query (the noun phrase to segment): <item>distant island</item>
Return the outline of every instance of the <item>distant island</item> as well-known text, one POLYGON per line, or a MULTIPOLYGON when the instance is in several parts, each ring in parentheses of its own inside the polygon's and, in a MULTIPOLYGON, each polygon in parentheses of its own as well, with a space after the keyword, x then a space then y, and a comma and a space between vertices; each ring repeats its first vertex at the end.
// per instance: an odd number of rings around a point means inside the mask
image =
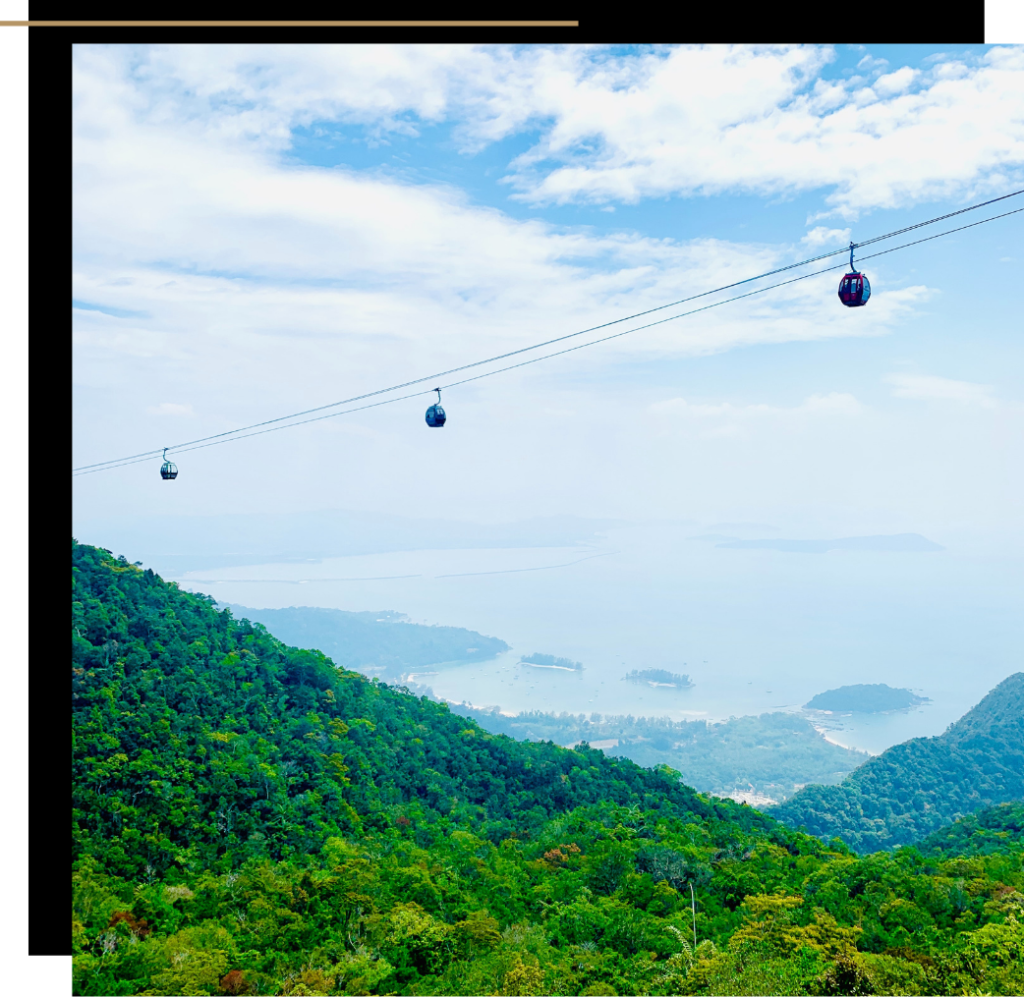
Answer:
POLYGON ((907 689, 889 687, 885 684, 857 684, 826 691, 815 696, 805 705, 806 709, 837 712, 878 713, 909 708, 930 701, 927 697, 919 697, 907 689))
POLYGON ((747 549, 767 549, 798 553, 825 553, 832 550, 844 550, 882 552, 934 552, 946 549, 918 534, 898 534, 840 538, 829 540, 758 539, 744 540, 725 538, 726 542, 715 544, 720 548, 747 549))
POLYGON ((329 656, 337 665, 388 681, 394 681, 407 674, 435 666, 460 665, 490 660, 511 648, 504 641, 462 628, 411 623, 404 614, 392 611, 354 612, 336 609, 304 606, 278 609, 260 609, 218 602, 217 608, 230 611, 235 620, 245 619, 264 625, 287 644, 299 648, 320 650, 329 656))
POLYGON ((580 672, 584 669, 582 663, 561 657, 538 653, 534 653, 521 659, 521 663, 538 667, 580 672))
POLYGON ((688 674, 679 674, 659 669, 647 669, 643 670, 634 670, 623 677, 623 680, 638 683, 645 683, 655 686, 667 686, 681 689, 693 687, 693 683, 688 674))

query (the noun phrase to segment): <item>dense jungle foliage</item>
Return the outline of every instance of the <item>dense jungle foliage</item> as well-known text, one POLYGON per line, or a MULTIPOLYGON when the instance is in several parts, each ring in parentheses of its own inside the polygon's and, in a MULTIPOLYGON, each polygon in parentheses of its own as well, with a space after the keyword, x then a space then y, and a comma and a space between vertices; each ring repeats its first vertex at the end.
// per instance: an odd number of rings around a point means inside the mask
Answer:
MULTIPOLYGON (((859 858, 839 841, 826 845, 755 810, 693 792, 670 769, 646 770, 585 747, 574 750, 491 735, 440 705, 337 668, 323 654, 286 647, 265 631, 99 548, 73 544, 74 986, 75 994, 325 994, 1016 993, 1024 989, 1024 845, 1008 830, 999 850, 952 857, 909 849, 859 858)), ((960 833, 966 854, 989 829, 980 819, 960 833)))
POLYGON ((442 663, 469 663, 489 660, 510 648, 503 640, 456 627, 411 624, 403 614, 391 611, 369 612, 349 612, 336 609, 303 606, 280 609, 257 609, 228 605, 235 616, 263 624, 283 642, 299 648, 315 648, 329 656, 336 665, 386 679, 395 678, 412 670, 442 663))
POLYGON ((527 712, 509 717, 498 710, 451 704, 452 711, 475 719, 486 730, 522 739, 551 740, 564 745, 585 741, 602 747, 605 754, 627 758, 649 768, 664 763, 679 771, 685 782, 703 792, 723 796, 750 791, 780 801, 791 796, 807 783, 835 784, 869 757, 866 753, 840 746, 826 740, 806 719, 792 713, 773 713, 735 718, 723 723, 709 723, 703 720, 674 721, 667 717, 640 717, 616 715, 527 712))
POLYGON ((930 834, 918 844, 918 850, 925 854, 940 855, 944 857, 981 855, 1012 852, 1024 839, 1024 802, 1000 804, 966 816, 930 834))
POLYGON ((1000 803, 1024 798, 1024 673, 1018 672, 1004 680, 977 705, 939 737, 913 739, 890 748, 863 764, 836 786, 808 786, 770 812, 792 827, 801 827, 826 841, 838 835, 859 853, 915 843, 957 817, 1000 803))

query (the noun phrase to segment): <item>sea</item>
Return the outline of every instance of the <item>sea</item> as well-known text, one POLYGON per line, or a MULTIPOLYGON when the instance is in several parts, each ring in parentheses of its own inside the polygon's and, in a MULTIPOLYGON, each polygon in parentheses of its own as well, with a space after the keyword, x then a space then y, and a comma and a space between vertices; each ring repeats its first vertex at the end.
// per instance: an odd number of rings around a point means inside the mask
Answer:
POLYGON ((908 738, 939 735, 1004 678, 1024 668, 1024 557, 1018 549, 993 543, 947 543, 941 551, 839 550, 812 552, 722 547, 727 538, 664 524, 629 524, 608 529, 591 542, 562 546, 416 550, 163 573, 184 588, 210 594, 219 601, 261 608, 316 606, 356 611, 399 611, 420 624, 456 626, 503 639, 512 649, 491 661, 472 664, 444 663, 407 675, 407 683, 450 701, 516 713, 528 710, 714 721, 775 711, 800 712, 814 694, 848 684, 881 683, 911 690, 929 701, 907 711, 869 715, 812 714, 814 721, 834 742, 875 753, 908 738), (627 672, 650 667, 690 675, 690 689, 670 689, 623 681, 627 672), (520 659, 537 651, 583 663, 579 672, 523 667, 520 659))

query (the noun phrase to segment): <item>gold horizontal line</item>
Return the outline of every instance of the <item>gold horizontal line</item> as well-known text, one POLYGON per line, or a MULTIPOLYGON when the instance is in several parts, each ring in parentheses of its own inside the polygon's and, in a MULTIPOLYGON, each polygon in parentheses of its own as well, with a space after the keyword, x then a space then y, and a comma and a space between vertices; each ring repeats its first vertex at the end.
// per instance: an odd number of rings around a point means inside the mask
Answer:
POLYGON ((579 21, 407 21, 401 20, 379 21, 323 21, 319 20, 297 21, 158 21, 154 20, 140 21, 115 20, 103 21, 89 20, 29 20, 25 21, 0 21, 0 27, 14 26, 37 27, 51 26, 60 27, 299 27, 579 27, 579 21))

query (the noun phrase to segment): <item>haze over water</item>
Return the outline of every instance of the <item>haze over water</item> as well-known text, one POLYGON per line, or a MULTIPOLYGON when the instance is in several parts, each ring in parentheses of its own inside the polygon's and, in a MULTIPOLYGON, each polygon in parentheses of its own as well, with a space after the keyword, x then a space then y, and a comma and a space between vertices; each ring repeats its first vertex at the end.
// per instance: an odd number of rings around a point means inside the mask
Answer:
POLYGON ((505 640, 513 649, 490 663, 442 667, 412 677, 442 698, 515 712, 541 710, 710 720, 798 708, 818 692, 846 684, 882 682, 926 695, 932 702, 907 713, 830 719, 834 741, 875 752, 911 737, 940 734, 1006 676, 1021 669, 1024 622, 1019 610, 1024 589, 1024 557, 1014 551, 961 542, 934 553, 839 551, 817 554, 719 547, 691 525, 659 524, 612 527, 593 543, 559 547, 420 550, 188 571, 177 576, 184 587, 209 593, 219 600, 253 607, 324 606, 352 611, 398 610, 418 623, 460 626, 505 640), (688 673, 695 684, 690 690, 655 689, 622 681, 625 672, 648 667, 688 673), (583 662, 581 675, 518 666, 519 658, 537 651, 583 662))

